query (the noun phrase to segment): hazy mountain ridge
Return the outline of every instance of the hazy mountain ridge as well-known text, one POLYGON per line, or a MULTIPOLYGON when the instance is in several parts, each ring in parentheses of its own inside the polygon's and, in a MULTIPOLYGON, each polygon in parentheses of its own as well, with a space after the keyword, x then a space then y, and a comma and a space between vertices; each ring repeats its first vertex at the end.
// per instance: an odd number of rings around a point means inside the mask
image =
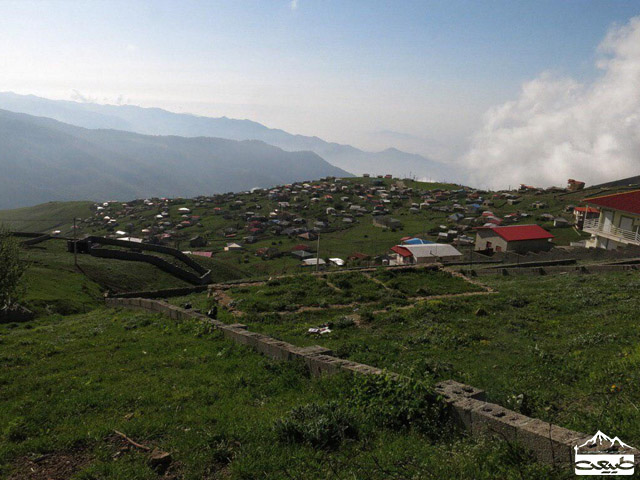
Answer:
POLYGON ((220 192, 246 190, 258 186, 262 187, 331 175, 350 176, 347 172, 333 166, 312 152, 287 152, 259 141, 238 141, 216 138, 187 138, 176 136, 152 136, 116 130, 91 130, 40 117, 0 110, 0 164, 3 174, 0 178, 0 208, 23 206, 55 200, 94 199, 128 199, 149 196, 191 196, 220 192))
POLYGON ((313 151, 333 165, 357 175, 364 173, 379 174, 391 173, 397 176, 415 175, 420 178, 430 178, 434 180, 452 179, 454 174, 449 166, 420 156, 391 148, 378 152, 366 152, 349 145, 327 142, 317 137, 291 134, 282 130, 269 128, 257 122, 223 117, 216 118, 176 113, 157 108, 145 108, 129 105, 105 105, 46 99, 30 95, 26 96, 5 92, 0 94, 0 108, 33 115, 50 117, 63 122, 88 128, 109 128, 153 135, 177 135, 187 137, 207 136, 237 140, 260 140, 288 151, 313 151))

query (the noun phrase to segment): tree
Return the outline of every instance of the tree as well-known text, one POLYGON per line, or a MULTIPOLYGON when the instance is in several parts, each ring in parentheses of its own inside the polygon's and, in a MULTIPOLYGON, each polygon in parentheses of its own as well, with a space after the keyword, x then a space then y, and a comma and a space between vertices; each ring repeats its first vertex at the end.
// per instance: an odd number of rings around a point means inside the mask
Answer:
POLYGON ((21 280, 25 270, 25 264, 20 259, 20 251, 18 242, 7 230, 0 228, 0 309, 5 308, 9 308, 15 304, 20 293, 21 280))

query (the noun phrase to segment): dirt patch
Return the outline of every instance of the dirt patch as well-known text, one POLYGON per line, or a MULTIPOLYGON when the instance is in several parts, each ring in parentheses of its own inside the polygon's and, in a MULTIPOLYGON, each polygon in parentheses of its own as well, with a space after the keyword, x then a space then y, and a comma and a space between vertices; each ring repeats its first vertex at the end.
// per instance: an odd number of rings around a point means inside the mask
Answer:
POLYGON ((22 457, 16 463, 14 472, 10 475, 8 480, 67 480, 72 476, 80 471, 91 463, 92 457, 89 453, 81 449, 73 451, 59 452, 44 454, 34 458, 22 457))

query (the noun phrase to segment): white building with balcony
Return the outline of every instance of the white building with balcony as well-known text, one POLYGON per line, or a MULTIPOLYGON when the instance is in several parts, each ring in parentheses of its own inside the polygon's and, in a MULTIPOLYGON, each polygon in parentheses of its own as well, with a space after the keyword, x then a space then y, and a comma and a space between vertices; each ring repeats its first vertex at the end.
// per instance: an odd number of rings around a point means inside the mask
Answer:
POLYGON ((585 199, 585 204, 600 209, 600 215, 596 218, 588 218, 584 220, 583 230, 591 234, 591 238, 587 241, 586 246, 592 248, 602 248, 610 250, 631 245, 640 247, 640 190, 585 199))

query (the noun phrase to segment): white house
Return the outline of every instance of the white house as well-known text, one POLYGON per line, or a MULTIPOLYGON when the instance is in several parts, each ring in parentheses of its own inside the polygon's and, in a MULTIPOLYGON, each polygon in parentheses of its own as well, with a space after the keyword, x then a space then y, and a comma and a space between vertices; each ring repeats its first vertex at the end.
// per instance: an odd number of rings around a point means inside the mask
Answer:
POLYGON ((430 243, 432 244, 400 245, 395 246, 390 249, 395 253, 395 261, 397 265, 406 264, 420 264, 437 262, 445 259, 450 260, 458 258, 462 258, 462 253, 453 246, 449 244, 430 243))
POLYGON ((591 234, 591 238, 587 241, 586 246, 592 248, 602 248, 610 250, 629 245, 640 246, 640 190, 633 191, 591 198, 584 200, 587 205, 601 210, 598 218, 585 218, 583 225, 583 230, 591 234))

